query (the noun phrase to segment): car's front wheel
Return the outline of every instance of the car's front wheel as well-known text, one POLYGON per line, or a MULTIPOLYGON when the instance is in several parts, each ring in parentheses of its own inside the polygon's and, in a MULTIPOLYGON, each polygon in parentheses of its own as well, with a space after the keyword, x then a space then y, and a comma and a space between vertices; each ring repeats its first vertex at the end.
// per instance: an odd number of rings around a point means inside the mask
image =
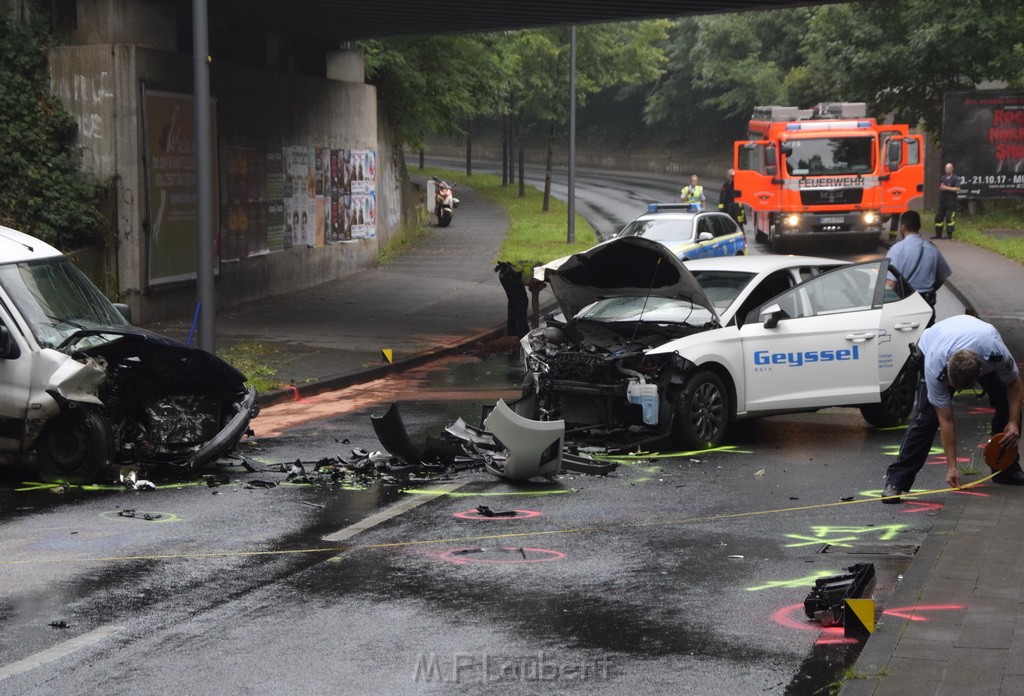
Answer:
POLYGON ((691 375, 684 385, 677 402, 672 428, 672 438, 675 445, 684 449, 691 450, 703 449, 718 446, 724 438, 729 423, 730 413, 729 394, 721 378, 713 372, 706 370, 700 370, 691 375))
POLYGON ((113 462, 114 438, 110 424, 106 417, 92 409, 74 409, 62 413, 50 420, 40 435, 37 445, 37 454, 40 474, 44 481, 76 484, 91 483, 113 462))
POLYGON ((917 375, 915 370, 905 367, 890 387, 882 392, 880 402, 876 404, 867 404, 860 406, 861 414, 869 424, 876 427, 896 427, 907 422, 913 409, 917 388, 917 375))

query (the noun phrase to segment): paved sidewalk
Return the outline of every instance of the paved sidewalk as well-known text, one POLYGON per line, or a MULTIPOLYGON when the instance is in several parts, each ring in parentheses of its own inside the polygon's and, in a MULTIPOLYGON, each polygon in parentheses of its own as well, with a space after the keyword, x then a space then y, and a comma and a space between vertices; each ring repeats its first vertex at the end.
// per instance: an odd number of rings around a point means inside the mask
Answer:
MULTIPOLYGON (((852 670, 855 677, 845 681, 841 696, 905 696, 1024 695, 1024 489, 1012 486, 988 485, 985 490, 989 497, 945 495, 940 499, 944 506, 927 538, 908 569, 893 600, 893 606, 921 606, 920 615, 907 617, 881 616, 875 633, 870 637, 852 670)), ((936 241, 954 272, 948 284, 961 301, 999 329, 1019 364, 1024 363, 1024 266, 974 246, 950 240, 936 241)))
MULTIPOLYGON (((268 350, 261 361, 276 372, 274 377, 293 388, 261 395, 263 405, 378 378, 398 369, 383 360, 382 349, 392 349, 395 366, 410 367, 447 352, 460 350, 475 342, 504 335, 507 316, 507 298, 494 270, 495 260, 508 229, 508 218, 503 208, 475 195, 471 187, 462 183, 459 189, 460 205, 449 228, 438 228, 430 217, 427 234, 388 262, 346 277, 297 292, 272 297, 217 311, 216 325, 218 350, 240 343, 260 343, 268 350)), ((186 319, 155 323, 145 327, 179 339, 187 337, 191 325, 186 319)), ((542 292, 542 302, 550 297, 550 291, 542 292)))

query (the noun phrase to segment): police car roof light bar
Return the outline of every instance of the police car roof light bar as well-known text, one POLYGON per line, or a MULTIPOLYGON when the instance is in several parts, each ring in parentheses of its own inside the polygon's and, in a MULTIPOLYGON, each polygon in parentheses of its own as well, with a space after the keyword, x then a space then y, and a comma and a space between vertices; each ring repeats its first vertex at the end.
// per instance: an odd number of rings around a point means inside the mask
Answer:
POLYGON ((699 210, 699 206, 697 204, 687 203, 649 203, 647 207, 647 213, 654 213, 671 210, 684 211, 692 211, 699 210))

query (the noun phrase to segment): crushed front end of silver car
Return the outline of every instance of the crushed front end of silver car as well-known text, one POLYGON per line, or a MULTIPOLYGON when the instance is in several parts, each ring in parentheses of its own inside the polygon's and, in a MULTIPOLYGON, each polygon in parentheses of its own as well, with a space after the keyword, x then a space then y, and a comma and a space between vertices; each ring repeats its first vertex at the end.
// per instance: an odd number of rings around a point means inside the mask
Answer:
POLYGON ((101 477, 116 464, 141 466, 157 463, 197 468, 218 458, 234 449, 258 411, 255 391, 245 386, 245 376, 215 355, 130 325, 127 306, 115 306, 65 255, 45 242, 9 228, 0 227, 0 453, 22 454, 34 451, 43 480, 83 484, 101 477))
POLYGON ((62 348, 78 359, 86 358, 103 366, 106 378, 98 391, 99 409, 110 425, 114 443, 114 464, 165 464, 190 468, 202 466, 230 452, 248 430, 250 421, 258 412, 255 390, 246 386, 244 375, 215 355, 143 329, 127 326, 81 330, 72 335, 62 348), (72 350, 74 345, 91 336, 106 339, 81 350, 72 350))

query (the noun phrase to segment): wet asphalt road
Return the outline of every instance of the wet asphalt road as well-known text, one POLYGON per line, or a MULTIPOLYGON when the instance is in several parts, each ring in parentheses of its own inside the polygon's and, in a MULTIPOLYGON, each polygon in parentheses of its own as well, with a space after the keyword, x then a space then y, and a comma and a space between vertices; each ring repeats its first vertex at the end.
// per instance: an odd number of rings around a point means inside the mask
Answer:
MULTIPOLYGON (((514 397, 519 374, 501 351, 488 357, 469 355, 392 380, 366 408, 291 426, 274 437, 260 437, 280 415, 270 408, 256 421, 257 438, 245 447, 257 473, 234 466, 206 472, 229 480, 211 489, 200 476, 177 482, 156 474, 157 492, 71 488, 62 493, 30 484, 30 470, 6 470, 0 488, 3 515, 0 562, 0 676, 19 670, 0 684, 2 693, 279 693, 283 694, 534 693, 812 694, 834 680, 856 648, 806 622, 800 605, 816 575, 835 574, 854 562, 871 560, 879 573, 876 597, 884 604, 941 501, 887 507, 874 502, 832 505, 844 498, 864 499, 880 487, 884 467, 901 433, 868 429, 854 409, 762 419, 722 450, 625 461, 608 478, 565 473, 553 481, 513 485, 476 471, 456 475, 457 489, 341 541, 335 533, 396 501, 417 499, 437 482, 400 487, 350 485, 315 476, 311 484, 287 484, 279 465, 345 455, 354 447, 377 448, 369 420, 398 396, 414 443, 461 417, 471 424, 498 393, 514 397), (113 633, 37 666, 40 653, 105 628, 113 633), (473 519, 476 506, 524 511, 518 518, 473 519), (272 488, 247 488, 260 479, 280 484, 272 488)), ((983 414, 976 414, 966 437, 984 438, 983 414)), ((921 482, 938 486, 943 467, 927 467, 921 482)), ((345 392, 313 397, 344 404, 345 392)))
MULTIPOLYGON (((274 406, 253 423, 258 437, 243 450, 260 471, 249 472, 236 465, 202 473, 224 483, 213 488, 198 474, 176 480, 154 471, 158 491, 142 493, 111 486, 58 489, 35 483, 30 467, 0 468, 0 693, 151 693, 243 694, 538 693, 813 694, 837 678, 858 647, 805 621, 801 606, 815 576, 833 574, 857 561, 873 561, 879 573, 876 597, 883 605, 943 497, 900 506, 853 502, 876 493, 901 433, 868 429, 854 409, 762 419, 722 450, 624 461, 608 478, 565 473, 549 483, 509 484, 477 471, 457 474, 447 495, 425 496, 439 482, 418 482, 406 487, 315 478, 311 484, 287 483, 284 471, 298 458, 311 470, 320 458, 346 456, 353 447, 379 448, 368 418, 398 399, 414 442, 460 418, 476 424, 482 406, 519 393, 516 362, 500 350, 434 365, 368 389, 321 395, 317 421, 301 420, 314 404, 274 406), (338 532, 396 504, 421 499, 429 501, 350 538, 338 532), (476 506, 525 511, 519 518, 473 519, 476 506)), ((622 184, 622 178, 606 175, 582 180, 588 205, 604 211, 602 234, 614 232, 638 213, 636 201, 661 200, 658 182, 622 184)), ((984 413, 978 411, 963 432, 968 440, 984 440, 984 413)), ((937 488, 942 466, 927 467, 921 482, 937 488)))
MULTIPOLYGON (((595 170, 578 171, 575 184, 576 212, 589 221, 601 239, 610 238, 636 217, 646 211, 647 205, 652 202, 678 203, 681 186, 689 182, 689 176, 681 177, 678 183, 672 178, 645 174, 620 173, 595 170)), ((553 173, 551 191, 553 196, 560 200, 567 200, 568 185, 566 167, 560 167, 553 173)), ((542 191, 544 186, 544 167, 529 165, 524 168, 525 183, 542 191)), ((465 162, 451 158, 431 157, 426 160, 425 165, 464 171, 465 162)), ((723 180, 703 180, 710 208, 717 206, 718 191, 723 180)), ((500 163, 476 161, 473 172, 484 174, 500 174, 500 163)), ((418 163, 410 160, 407 165, 412 175, 416 176, 418 163)), ((471 177, 465 180, 471 186, 471 177)))

